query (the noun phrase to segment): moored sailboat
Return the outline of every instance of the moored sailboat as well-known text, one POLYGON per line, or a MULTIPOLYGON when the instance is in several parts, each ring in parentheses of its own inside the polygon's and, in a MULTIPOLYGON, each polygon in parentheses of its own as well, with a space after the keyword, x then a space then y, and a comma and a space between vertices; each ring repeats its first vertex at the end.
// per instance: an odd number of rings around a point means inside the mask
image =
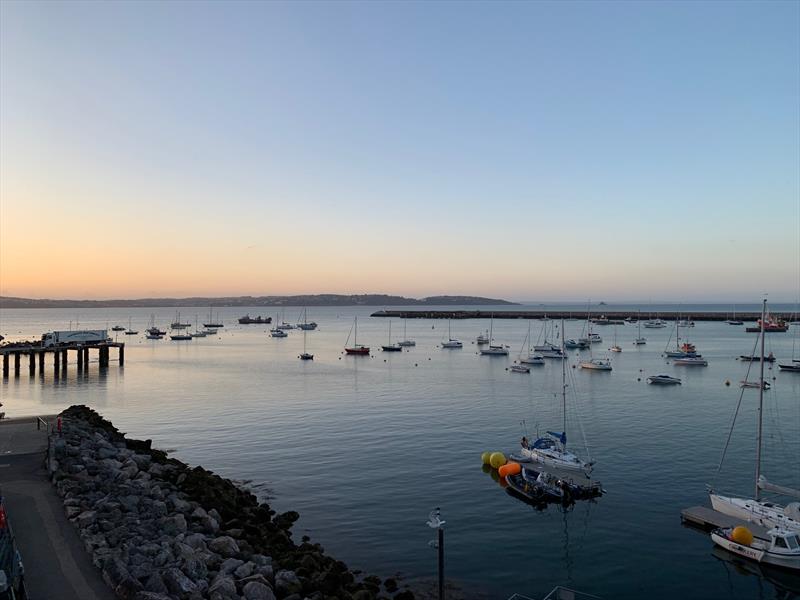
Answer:
POLYGON ((357 315, 354 319, 354 323, 351 329, 350 333, 354 333, 354 343, 351 347, 347 345, 350 339, 350 335, 349 333, 345 345, 345 350, 346 354, 351 355, 369 355, 370 349, 369 347, 358 344, 357 339, 357 315))

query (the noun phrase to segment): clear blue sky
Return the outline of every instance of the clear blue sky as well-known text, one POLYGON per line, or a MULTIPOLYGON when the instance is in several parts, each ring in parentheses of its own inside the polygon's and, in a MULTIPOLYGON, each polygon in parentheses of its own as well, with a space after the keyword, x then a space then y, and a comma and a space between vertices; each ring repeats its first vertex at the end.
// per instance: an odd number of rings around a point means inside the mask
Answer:
POLYGON ((237 2, 43 3, 0 2, 0 293, 11 295, 91 296, 383 291, 411 295, 466 293, 528 299, 585 299, 756 300, 766 290, 775 301, 797 298, 800 276, 800 2, 274 3, 237 2), (77 227, 107 233, 116 244, 90 248, 107 256, 90 271, 75 262, 25 261, 24 238, 38 233, 58 248, 77 227), (212 279, 202 276, 211 266, 220 274, 212 279))

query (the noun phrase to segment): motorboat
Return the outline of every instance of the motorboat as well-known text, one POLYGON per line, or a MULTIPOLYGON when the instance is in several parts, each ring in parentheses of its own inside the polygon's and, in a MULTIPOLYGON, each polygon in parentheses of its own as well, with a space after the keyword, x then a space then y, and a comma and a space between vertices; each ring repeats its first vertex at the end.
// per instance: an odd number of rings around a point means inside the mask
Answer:
MULTIPOLYGON (((754 355, 740 355, 740 360, 752 362, 757 362, 761 361, 761 357, 754 355)), ((766 362, 772 363, 776 361, 776 359, 771 351, 767 356, 765 356, 763 360, 766 362)))
POLYGON ((602 343, 602 338, 599 334, 595 333, 589 333, 588 337, 588 341, 592 344, 597 343, 602 343))
POLYGON ((488 329, 485 335, 482 333, 478 335, 476 339, 476 343, 479 345, 483 345, 488 344, 490 340, 489 341, 488 329))
POLYGON ((509 353, 508 349, 504 346, 500 345, 489 344, 488 348, 482 348, 479 353, 482 355, 503 356, 507 356, 509 353))
POLYGON ((795 362, 791 364, 778 364, 780 371, 792 372, 796 372, 800 373, 800 362, 795 362))
POLYGON ((191 335, 189 334, 170 334, 170 339, 174 341, 188 341, 193 339, 191 335))
POLYGON ((648 376, 646 380, 648 384, 661 385, 679 385, 682 383, 680 378, 673 377, 668 375, 656 375, 652 376, 648 376))
POLYGON ((653 329, 660 328, 664 328, 668 325, 666 322, 659 318, 649 320, 644 323, 644 327, 653 329))
POLYGON ((318 327, 318 323, 311 321, 313 322, 301 323, 297 324, 297 328, 306 331, 310 330, 314 330, 318 327))
POLYGON ((794 570, 800 570, 800 535, 797 531, 789 530, 777 527, 769 529, 764 537, 756 536, 747 528, 743 526, 714 529, 711 533, 711 540, 719 546, 731 552, 760 563, 773 565, 794 570))
POLYGON ((154 340, 158 340, 163 339, 163 335, 151 333, 146 334, 146 339, 154 340))
POLYGON ((597 358, 592 358, 589 360, 580 362, 579 365, 582 369, 596 370, 603 371, 611 371, 613 368, 609 359, 597 358))
POLYGON ((284 322, 280 323, 282 324, 277 325, 276 329, 285 330, 292 330, 296 328, 296 326, 290 323, 284 322))
POLYGON ((302 360, 313 360, 314 356, 315 355, 305 352, 304 352, 298 357, 302 360))
POLYGON ((210 328, 206 326, 204 330, 204 332, 208 335, 216 335, 218 332, 219 331, 215 328, 210 328))
POLYGON ((591 343, 588 338, 580 338, 580 340, 568 339, 564 341, 564 347, 567 349, 588 349, 591 343))
POLYGON ((285 330, 279 328, 275 328, 270 330, 270 337, 277 338, 283 338, 288 337, 288 335, 285 330))
POLYGON ((112 327, 111 330, 116 332, 121 331, 125 331, 125 327, 117 325, 116 325, 112 327))
POLYGON ((708 364, 707 360, 699 356, 688 356, 684 357, 676 358, 673 360, 673 364, 677 365, 688 366, 707 366, 708 364))
MULTIPOLYGON (((743 388, 758 389, 760 383, 755 381, 742 380, 740 383, 740 387, 743 388)), ((769 390, 771 387, 770 383, 764 380, 761 385, 762 385, 764 390, 769 390)))
POLYGON ((512 364, 510 367, 510 371, 516 373, 530 373, 530 367, 527 366, 522 364, 512 364))

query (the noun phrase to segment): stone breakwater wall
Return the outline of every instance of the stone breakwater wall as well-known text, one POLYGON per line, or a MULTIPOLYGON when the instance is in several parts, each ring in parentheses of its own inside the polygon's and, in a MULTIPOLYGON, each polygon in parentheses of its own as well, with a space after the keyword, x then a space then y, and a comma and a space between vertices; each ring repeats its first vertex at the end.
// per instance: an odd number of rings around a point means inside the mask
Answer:
POLYGON ((117 596, 126 600, 374 600, 382 598, 413 600, 414 594, 408 590, 398 591, 397 581, 372 576, 359 578, 345 564, 326 555, 322 547, 304 536, 300 544, 293 541, 290 529, 299 516, 295 511, 278 514, 247 491, 201 467, 191 467, 150 446, 152 442, 128 439, 111 424, 86 406, 73 406, 62 413, 62 435, 53 437, 48 456, 48 470, 70 520, 75 524, 88 552, 117 596))

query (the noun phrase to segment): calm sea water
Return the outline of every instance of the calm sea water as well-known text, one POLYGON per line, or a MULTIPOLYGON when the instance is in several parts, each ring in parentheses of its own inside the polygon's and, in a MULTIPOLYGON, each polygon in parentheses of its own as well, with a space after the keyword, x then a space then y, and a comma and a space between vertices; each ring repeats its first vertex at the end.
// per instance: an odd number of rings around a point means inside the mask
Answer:
MULTIPOLYGON (((278 510, 299 510, 294 536, 307 534, 353 567, 387 576, 400 571, 410 579, 435 577, 436 557, 425 521, 431 508, 440 505, 446 522, 446 574, 464 589, 499 599, 518 591, 538 598, 558 583, 610 598, 797 598, 800 578, 731 563, 706 536, 680 524, 680 509, 707 502, 705 484, 715 482, 720 489, 752 493, 756 390, 747 390, 722 474, 715 472, 748 365, 735 359, 752 351, 756 335, 723 323, 698 323, 686 335, 709 361, 708 368, 674 367, 661 356, 672 330, 644 330, 648 345, 635 348, 636 326, 619 326, 615 332, 624 352, 613 356, 613 373, 571 371, 568 430, 571 444, 583 454, 578 415, 607 494, 595 503, 579 503, 566 513, 553 506, 541 513, 510 496, 481 467, 481 451, 516 449, 523 419, 531 430, 557 428, 561 424, 560 364, 555 360, 524 375, 507 372, 527 332, 527 320, 495 320, 495 339, 512 346, 510 358, 481 357, 472 341, 490 322, 453 321, 453 335, 465 342, 464 350, 442 350, 436 346, 447 333, 446 321, 408 320, 408 335, 418 343, 407 352, 383 355, 378 347, 388 339, 388 320, 368 317, 374 308, 310 309, 308 317, 321 325, 306 337, 314 362, 299 361, 303 332, 292 331, 286 339, 269 339, 266 326, 238 326, 236 316, 264 314, 264 309, 218 309, 225 326, 218 335, 185 343, 119 335, 127 343, 125 366, 100 373, 93 362, 87 375, 77 376, 73 362, 66 378, 29 378, 24 360, 22 376, 1 383, 3 408, 9 416, 54 413, 74 403, 90 404, 130 435, 148 438, 190 464, 201 464, 225 476, 252 482, 278 510), (355 315, 359 315, 359 342, 373 346, 373 358, 343 356, 341 352, 355 315), (643 377, 660 373, 677 375, 685 381, 680 387, 648 387, 643 377)), ((777 366, 766 370, 773 389, 766 394, 764 471, 771 480, 800 488, 800 375, 779 372, 777 366)), ((0 311, 0 332, 9 339, 40 337, 42 332, 70 327, 99 328, 119 324, 144 330, 152 311, 162 327, 175 317, 175 309, 109 309, 94 312, 54 309, 0 311)), ((767 335, 767 347, 780 359, 791 359, 795 326, 787 333, 767 335)), ((614 326, 595 328, 605 340, 594 348, 604 355, 614 339, 614 326)), ((181 320, 205 319, 208 308, 183 308, 181 320)), ((567 321, 567 337, 579 336, 583 321, 567 321)), ((286 321, 296 321, 300 308, 286 308, 286 321)), ((392 337, 402 338, 403 322, 395 320, 392 337)), ((533 321, 534 340, 543 323, 533 321)))

